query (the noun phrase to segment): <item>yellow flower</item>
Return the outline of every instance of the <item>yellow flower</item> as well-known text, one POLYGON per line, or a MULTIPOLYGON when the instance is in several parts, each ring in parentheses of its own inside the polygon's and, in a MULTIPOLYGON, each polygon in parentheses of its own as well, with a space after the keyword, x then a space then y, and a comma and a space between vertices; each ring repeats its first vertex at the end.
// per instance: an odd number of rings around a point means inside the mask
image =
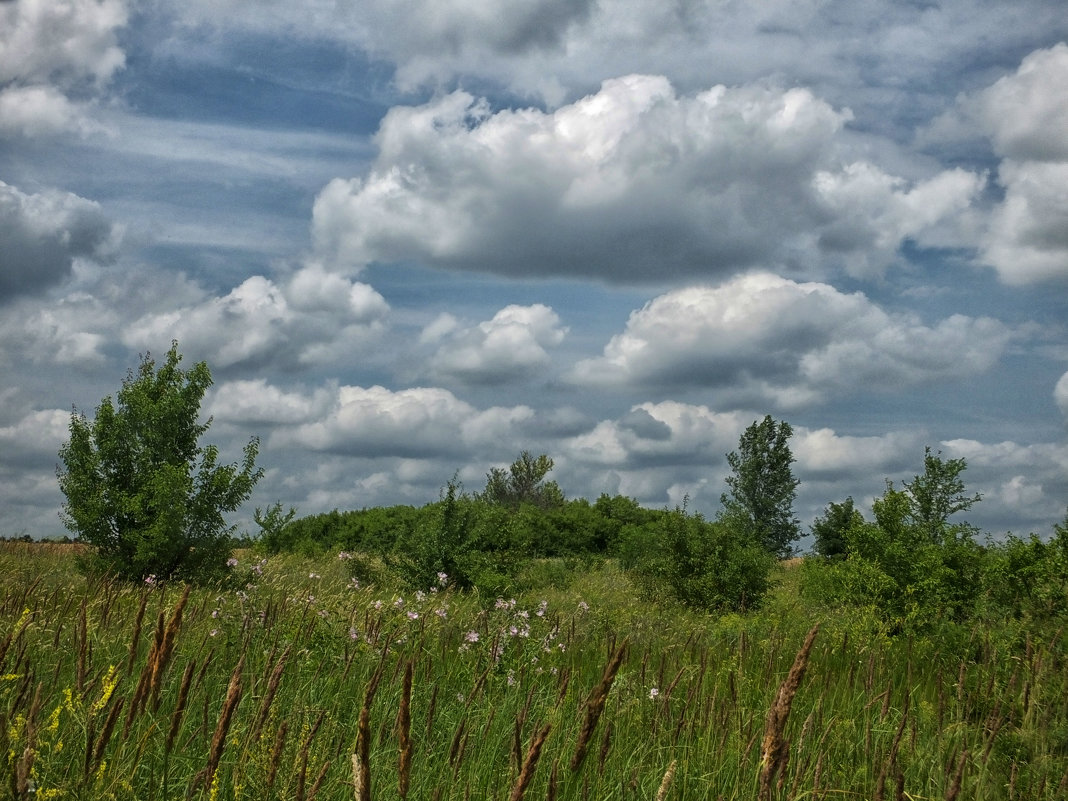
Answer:
POLYGON ((118 683, 117 666, 111 665, 107 674, 102 683, 102 688, 100 697, 91 707, 90 714, 94 715, 106 706, 118 683))

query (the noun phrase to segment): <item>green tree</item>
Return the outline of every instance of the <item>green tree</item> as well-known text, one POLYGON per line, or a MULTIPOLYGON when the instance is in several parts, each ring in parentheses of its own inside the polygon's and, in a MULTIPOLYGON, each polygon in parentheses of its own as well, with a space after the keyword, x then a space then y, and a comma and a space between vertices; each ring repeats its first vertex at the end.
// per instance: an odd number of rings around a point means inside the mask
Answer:
POLYGON ((63 465, 57 472, 60 488, 66 497, 62 517, 66 526, 94 549, 99 566, 125 579, 143 579, 147 577, 196 579, 217 576, 224 571, 234 527, 227 527, 222 514, 236 510, 250 495, 263 471, 255 467, 259 441, 253 437, 245 447, 241 464, 219 465, 217 447, 198 444, 212 421, 198 422, 200 405, 212 379, 207 365, 202 361, 183 371, 176 341, 159 370, 149 355, 144 356, 137 371, 128 372, 114 404, 110 396, 104 398, 93 421, 75 409, 70 420, 70 439, 59 452, 63 465))
POLYGON ((555 481, 546 481, 545 477, 554 468, 554 461, 545 454, 535 457, 528 451, 523 451, 511 465, 508 471, 498 468, 492 468, 488 474, 486 487, 480 498, 488 503, 516 508, 523 504, 529 504, 545 509, 556 507, 564 503, 564 495, 555 481))
POLYGON ((963 458, 944 460, 940 452, 932 454, 930 447, 925 447, 924 474, 915 476, 913 480, 904 484, 910 499, 910 510, 913 521, 931 543, 941 543, 949 531, 948 517, 958 512, 965 511, 982 499, 981 494, 969 495, 965 493, 965 486, 961 475, 968 466, 963 458))
POLYGON ((733 473, 725 479, 730 492, 720 497, 724 507, 722 520, 732 525, 739 525, 770 552, 780 557, 788 557, 793 551, 792 544, 800 538, 800 525, 793 512, 793 503, 799 482, 792 473, 791 465, 794 461, 788 442, 793 432, 789 423, 776 421, 769 415, 759 422, 754 421, 741 435, 738 450, 726 456, 733 473))
POLYGON ((851 529, 864 523, 864 518, 856 508, 852 496, 841 503, 830 503, 822 516, 815 519, 811 527, 815 542, 815 552, 821 556, 832 558, 845 557, 848 553, 848 536, 851 529))

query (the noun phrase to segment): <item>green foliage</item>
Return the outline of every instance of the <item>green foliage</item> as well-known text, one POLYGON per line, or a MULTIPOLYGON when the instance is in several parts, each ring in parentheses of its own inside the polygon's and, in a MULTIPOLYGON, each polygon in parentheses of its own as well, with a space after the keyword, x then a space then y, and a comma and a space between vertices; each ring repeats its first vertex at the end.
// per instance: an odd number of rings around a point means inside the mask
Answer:
POLYGON ((553 469, 554 461, 545 454, 534 457, 529 451, 523 451, 511 465, 507 472, 500 468, 492 468, 487 475, 487 484, 480 498, 488 503, 514 508, 526 503, 542 509, 548 509, 562 505, 564 501, 563 493, 555 481, 546 481, 545 477, 553 469))
POLYGON ((725 479, 729 490, 721 499, 726 515, 771 553, 785 558, 793 553, 793 545, 800 537, 800 523, 794 516, 792 507, 799 481, 793 475, 791 465, 794 461, 788 442, 793 432, 789 423, 775 421, 769 414, 762 421, 753 423, 741 434, 738 451, 726 455, 732 474, 725 479))
POLYGON ((775 560, 765 549, 748 538, 744 530, 721 521, 709 522, 699 515, 677 509, 660 516, 653 527, 631 529, 631 541, 624 546, 625 561, 632 566, 633 573, 648 595, 658 598, 666 595, 691 608, 714 612, 743 611, 759 607, 770 586, 770 572, 775 560))
POLYGON ((910 500, 910 511, 914 524, 930 542, 940 543, 946 535, 949 527, 948 518, 955 513, 966 510, 981 500, 981 494, 967 495, 961 475, 967 467, 964 458, 943 460, 940 452, 933 454, 928 446, 925 450, 924 474, 915 476, 913 480, 904 484, 910 500))
POLYGON ((255 437, 247 444, 241 464, 219 465, 217 447, 198 443, 212 422, 198 423, 201 400, 213 380, 204 361, 187 371, 180 368, 181 357, 175 341, 158 371, 152 358, 145 355, 137 371, 127 374, 114 404, 110 396, 104 398, 93 421, 74 410, 70 424, 70 439, 59 452, 64 467, 58 471, 59 486, 67 498, 63 508, 64 523, 84 542, 95 547, 95 566, 126 579, 163 578, 206 579, 224 572, 234 527, 227 527, 222 514, 236 510, 250 495, 263 470, 254 467, 259 445, 255 437))
POLYGON ((864 520, 860 512, 855 509, 853 497, 848 497, 843 503, 830 503, 822 516, 815 519, 811 527, 815 543, 814 550, 818 555, 829 558, 838 558, 846 556, 848 552, 848 536, 850 529, 863 524, 864 520))
POLYGON ((273 542, 279 539, 285 529, 296 516, 296 509, 292 507, 286 512, 282 512, 282 506, 279 501, 264 511, 257 507, 254 512, 253 518, 260 530, 258 539, 267 542, 273 542))

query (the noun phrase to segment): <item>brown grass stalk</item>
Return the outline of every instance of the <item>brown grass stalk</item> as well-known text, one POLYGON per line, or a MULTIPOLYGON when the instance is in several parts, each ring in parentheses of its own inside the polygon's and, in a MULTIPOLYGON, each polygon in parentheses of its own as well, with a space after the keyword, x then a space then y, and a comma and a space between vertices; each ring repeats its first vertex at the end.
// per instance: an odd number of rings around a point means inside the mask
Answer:
POLYGON ((769 801, 777 772, 784 766, 788 751, 788 746, 783 734, 795 695, 803 679, 808 663, 812 647, 819 629, 818 624, 810 630, 787 676, 780 686, 776 698, 768 712, 762 746, 761 771, 759 776, 758 795, 759 801, 769 801))
POLYGON ((147 607, 148 597, 148 592, 142 592, 139 608, 136 616, 128 654, 126 672, 131 674, 139 648, 139 643, 142 630, 144 615, 147 607))
POLYGON ((242 698, 241 675, 243 670, 245 655, 242 654, 231 676, 225 700, 218 719, 209 750, 208 762, 205 767, 194 779, 194 786, 210 787, 218 768, 234 713, 242 698))
POLYGON ((263 727, 269 715, 270 709, 278 689, 282 673, 292 650, 292 645, 289 645, 279 658, 272 672, 262 699, 259 711, 251 733, 251 742, 259 739, 263 727))
POLYGON ((358 718, 356 742, 352 758, 353 777, 356 801, 371 801, 371 780, 369 760, 370 744, 369 707, 365 701, 358 718))
POLYGON ((95 745, 93 757, 93 767, 100 764, 104 751, 108 744, 112 735, 117 721, 125 702, 125 698, 120 697, 114 703, 106 719, 103 727, 95 745))
POLYGON ((673 760, 665 773, 656 795, 656 801, 665 801, 671 784, 675 776, 677 765, 677 760, 673 760))
POLYGON ((165 752, 169 754, 173 747, 174 741, 180 728, 188 698, 188 694, 195 665, 195 661, 190 661, 186 667, 181 681, 178 698, 172 714, 169 730, 165 743, 165 752))
POLYGON ((275 782, 283 751, 288 727, 288 723, 283 721, 276 733, 271 753, 267 776, 267 786, 268 790, 272 789, 275 782))
POLYGON ((190 595, 191 585, 186 585, 179 601, 175 607, 164 631, 161 643, 152 660, 152 671, 150 679, 149 693, 154 711, 158 708, 162 675, 170 660, 182 618, 184 608, 190 595))
POLYGON ((622 663, 628 643, 628 639, 624 639, 614 654, 606 667, 602 678, 589 697, 585 704, 585 713, 574 753, 570 763, 570 769, 572 773, 577 772, 581 767, 586 757, 591 739, 605 705, 609 693, 615 677, 622 663))
POLYGON ((969 752, 965 749, 960 755, 954 777, 945 795, 945 801, 956 801, 960 793, 964 769, 969 752))
POLYGON ((397 718, 397 733, 399 746, 398 767, 398 793, 403 800, 407 797, 409 789, 412 753, 411 730, 411 697, 413 674, 413 662, 409 659, 405 667, 402 687, 402 691, 397 718))
POLYGON ((510 801, 522 801, 523 797, 532 778, 541 754, 542 749, 551 729, 551 724, 547 724, 535 735, 528 749, 520 772, 509 797, 510 801))

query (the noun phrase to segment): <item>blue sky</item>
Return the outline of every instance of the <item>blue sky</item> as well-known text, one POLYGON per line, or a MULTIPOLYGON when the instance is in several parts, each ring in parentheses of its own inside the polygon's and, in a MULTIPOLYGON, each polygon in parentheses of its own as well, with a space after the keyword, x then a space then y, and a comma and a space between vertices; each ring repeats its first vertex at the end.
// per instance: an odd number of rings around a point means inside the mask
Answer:
POLYGON ((277 500, 303 513, 432 500, 455 472, 472 491, 524 449, 554 457, 556 479, 570 498, 621 492, 655 508, 682 503, 714 515, 740 431, 767 413, 793 424, 798 516, 807 524, 829 502, 853 496, 864 510, 890 479, 899 484, 921 470, 925 445, 966 462, 969 488, 985 496, 968 518, 991 533, 1049 533, 1068 502, 1068 20, 1056 1, 919 3, 596 0, 367 0, 363 2, 8 0, 0 5, 0 534, 62 534, 55 469, 72 405, 90 414, 146 351, 162 355, 175 338, 187 361, 207 360, 216 381, 203 407, 215 419, 208 436, 235 460, 248 437, 259 436, 266 475, 239 521, 277 500))

